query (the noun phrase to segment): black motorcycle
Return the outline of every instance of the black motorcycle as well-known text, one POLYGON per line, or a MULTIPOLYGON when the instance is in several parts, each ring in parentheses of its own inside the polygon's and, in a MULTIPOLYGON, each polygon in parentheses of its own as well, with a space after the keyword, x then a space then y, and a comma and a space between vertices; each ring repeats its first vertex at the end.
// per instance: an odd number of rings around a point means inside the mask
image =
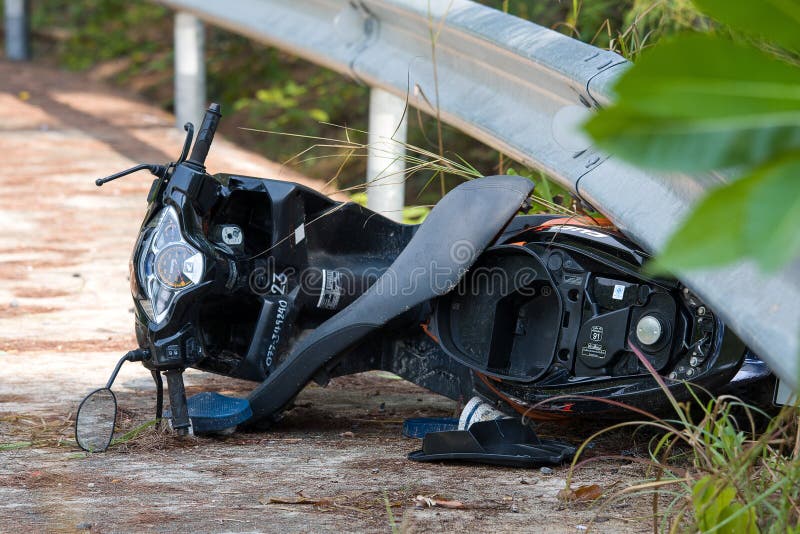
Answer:
POLYGON ((385 370, 453 400, 479 397, 501 412, 534 416, 618 415, 622 409, 608 400, 657 411, 668 402, 653 373, 660 374, 679 397, 686 397, 685 382, 713 391, 770 380, 770 372, 697 296, 675 279, 652 277, 642 271, 648 255, 618 231, 592 220, 551 215, 525 215, 534 183, 519 176, 491 176, 465 182, 446 194, 420 226, 396 223, 353 202, 337 202, 309 188, 290 182, 227 174, 208 175, 203 165, 220 118, 219 105, 209 106, 192 151, 193 128, 190 123, 180 159, 167 165, 141 165, 97 181, 98 185, 145 168, 156 176, 148 195, 149 203, 129 267, 139 347, 122 357, 106 387, 91 394, 82 403, 76 425, 77 442, 86 450, 106 450, 113 434, 116 401, 110 388, 123 361, 140 361, 153 375, 157 388, 157 417, 162 415, 162 374, 168 382, 171 427, 176 432, 218 432, 238 426, 275 422, 307 383, 370 370, 385 370), (258 383, 244 400, 205 392, 187 400, 181 374, 190 367, 258 383))

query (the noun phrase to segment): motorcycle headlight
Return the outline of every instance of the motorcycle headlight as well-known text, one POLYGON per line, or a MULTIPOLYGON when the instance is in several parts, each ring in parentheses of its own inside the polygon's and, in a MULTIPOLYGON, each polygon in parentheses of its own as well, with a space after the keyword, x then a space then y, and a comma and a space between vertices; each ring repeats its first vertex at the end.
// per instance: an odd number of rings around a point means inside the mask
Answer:
POLYGON ((204 258, 201 252, 192 247, 183 237, 177 213, 173 207, 167 207, 162 211, 155 228, 142 242, 136 267, 138 268, 137 279, 146 297, 139 302, 151 320, 158 323, 166 317, 177 295, 201 281, 204 270, 204 258))

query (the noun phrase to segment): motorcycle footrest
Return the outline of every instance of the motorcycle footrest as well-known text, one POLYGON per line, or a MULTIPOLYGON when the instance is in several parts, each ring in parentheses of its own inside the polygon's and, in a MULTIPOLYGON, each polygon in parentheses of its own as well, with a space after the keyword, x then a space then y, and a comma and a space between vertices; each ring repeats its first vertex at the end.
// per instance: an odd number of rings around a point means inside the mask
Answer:
MULTIPOLYGON (((193 432, 197 434, 220 432, 234 427, 246 421, 252 417, 252 410, 247 399, 224 396, 215 392, 202 392, 187 399, 188 412, 192 423, 193 432)), ((169 410, 165 410, 165 417, 170 417, 169 410)))

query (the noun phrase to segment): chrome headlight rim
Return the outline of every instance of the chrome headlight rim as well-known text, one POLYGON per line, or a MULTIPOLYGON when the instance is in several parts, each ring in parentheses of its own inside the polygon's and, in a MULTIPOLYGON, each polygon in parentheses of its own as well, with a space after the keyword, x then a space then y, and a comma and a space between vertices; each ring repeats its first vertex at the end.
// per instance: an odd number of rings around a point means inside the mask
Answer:
POLYGON ((139 257, 135 264, 137 268, 137 279, 143 298, 138 299, 142 309, 151 321, 156 324, 162 323, 172 310, 178 296, 196 287, 202 281, 205 265, 205 258, 202 252, 190 243, 185 237, 176 208, 172 206, 166 206, 158 216, 155 224, 142 239, 139 251, 139 257), (175 250, 176 246, 187 252, 185 261, 179 264, 180 276, 185 278, 185 283, 172 285, 158 273, 156 267, 157 263, 169 249, 175 250))

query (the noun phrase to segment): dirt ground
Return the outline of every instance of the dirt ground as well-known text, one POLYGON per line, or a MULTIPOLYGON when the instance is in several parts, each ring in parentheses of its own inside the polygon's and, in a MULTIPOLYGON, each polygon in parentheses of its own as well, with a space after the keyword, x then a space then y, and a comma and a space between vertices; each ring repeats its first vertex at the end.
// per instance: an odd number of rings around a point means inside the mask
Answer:
MULTIPOLYGON (((549 472, 468 465, 418 464, 405 459, 421 442, 400 436, 401 421, 410 416, 451 415, 458 411, 456 404, 387 375, 372 373, 335 380, 328 388, 308 386, 282 423, 268 433, 238 433, 224 438, 177 438, 153 432, 96 455, 82 454, 72 440, 73 415, 82 396, 105 382, 118 357, 134 346, 127 263, 143 211, 150 178, 137 174, 97 189, 93 179, 141 162, 165 162, 177 156, 183 135, 172 126, 173 118, 143 102, 76 75, 40 67, 0 63, 0 247, 0 532, 131 532, 392 531, 392 523, 407 532, 450 531, 543 532, 649 532, 648 502, 562 503, 556 495, 565 485, 567 466, 549 472), (461 501, 461 509, 418 508, 413 501, 417 495, 461 501)), ((122 412, 121 425, 125 430, 152 418, 154 389, 148 372, 134 363, 123 368, 115 388, 122 412)), ((304 180, 275 164, 218 139, 209 158, 209 168, 262 176, 304 180)), ((600 484, 608 493, 643 474, 635 464, 602 462, 577 471, 574 484, 600 484)), ((210 390, 243 395, 249 384, 191 371, 186 374, 189 393, 210 390)), ((588 433, 586 423, 541 427, 541 434, 577 442, 588 433)), ((615 453, 637 446, 630 435, 591 450, 615 453)))

